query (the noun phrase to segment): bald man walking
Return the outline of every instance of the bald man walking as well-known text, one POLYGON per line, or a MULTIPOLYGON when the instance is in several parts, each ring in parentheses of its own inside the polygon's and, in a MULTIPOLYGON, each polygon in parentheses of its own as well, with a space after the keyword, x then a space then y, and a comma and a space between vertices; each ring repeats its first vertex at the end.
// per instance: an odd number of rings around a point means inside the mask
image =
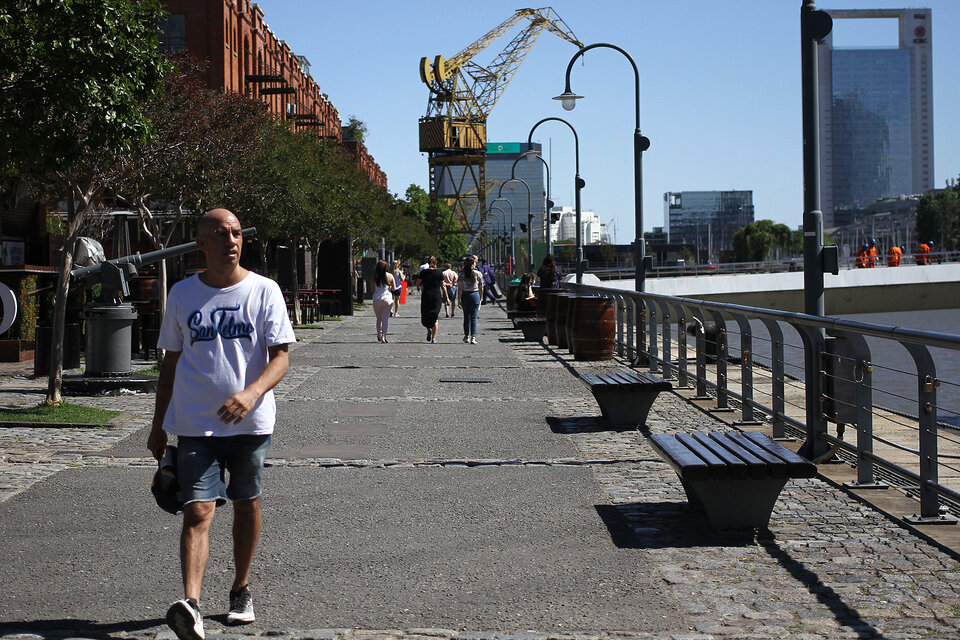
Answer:
POLYGON ((200 594, 209 552, 209 530, 217 506, 232 500, 234 513, 233 534, 235 577, 229 598, 228 624, 247 624, 255 620, 249 578, 261 527, 260 495, 262 470, 276 419, 276 405, 272 390, 288 370, 288 344, 296 341, 278 284, 238 265, 243 242, 239 219, 225 208, 207 211, 199 221, 197 243, 207 263, 205 271, 172 287, 157 343, 164 351, 148 448, 159 460, 168 444, 168 434, 177 435, 177 473, 184 516, 179 549, 185 597, 171 604, 166 620, 180 640, 204 640, 203 618, 200 612, 200 594))

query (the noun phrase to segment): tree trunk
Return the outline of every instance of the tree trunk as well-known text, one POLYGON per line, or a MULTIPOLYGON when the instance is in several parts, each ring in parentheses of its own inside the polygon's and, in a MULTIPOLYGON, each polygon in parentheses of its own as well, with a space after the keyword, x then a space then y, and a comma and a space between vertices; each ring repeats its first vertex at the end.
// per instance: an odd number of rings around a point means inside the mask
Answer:
POLYGON ((299 296, 299 282, 297 264, 297 241, 294 237, 287 240, 290 253, 290 275, 292 287, 292 291, 294 310, 294 324, 298 325, 302 324, 302 313, 299 296))
POLYGON ((80 219, 85 205, 79 215, 75 210, 73 188, 70 187, 67 198, 68 219, 67 232, 62 249, 58 279, 56 286, 55 304, 50 349, 50 366, 48 380, 48 393, 45 401, 47 405, 58 406, 62 404, 63 346, 67 300, 70 287, 70 271, 72 266, 74 248, 77 238, 80 219))

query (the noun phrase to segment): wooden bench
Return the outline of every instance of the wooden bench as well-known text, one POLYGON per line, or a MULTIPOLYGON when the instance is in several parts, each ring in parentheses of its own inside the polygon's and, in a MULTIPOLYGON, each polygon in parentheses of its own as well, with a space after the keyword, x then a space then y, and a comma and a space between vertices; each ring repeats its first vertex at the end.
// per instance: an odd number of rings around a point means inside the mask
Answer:
POLYGON ((668 391, 672 389, 671 383, 649 373, 633 371, 623 371, 603 374, 585 374, 580 377, 590 388, 604 417, 614 426, 644 425, 650 410, 660 391, 668 391))
POLYGON ((515 320, 515 326, 523 332, 524 340, 529 341, 541 342, 546 334, 546 321, 544 318, 530 317, 522 317, 515 320))
POLYGON ((651 445, 678 474, 690 504, 704 509, 712 528, 719 530, 766 528, 776 501, 788 479, 815 477, 817 466, 761 433, 722 432, 718 433, 656 434, 650 437, 651 445))
POLYGON ((512 320, 516 327, 516 321, 522 318, 535 318, 537 314, 536 315, 536 310, 523 310, 513 309, 506 312, 508 319, 512 320))

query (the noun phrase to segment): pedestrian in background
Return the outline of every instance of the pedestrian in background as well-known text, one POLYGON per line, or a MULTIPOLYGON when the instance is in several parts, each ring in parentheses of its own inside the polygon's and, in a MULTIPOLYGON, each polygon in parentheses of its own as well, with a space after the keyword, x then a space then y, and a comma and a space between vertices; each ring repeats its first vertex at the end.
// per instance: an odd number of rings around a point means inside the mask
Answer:
POLYGON ((533 291, 533 285, 536 275, 532 273, 525 273, 522 277, 516 296, 516 301, 517 309, 521 311, 535 311, 537 305, 536 296, 533 291))
MULTIPOLYGON (((280 288, 276 282, 238 266, 243 242, 240 223, 234 214, 224 208, 206 212, 199 220, 197 244, 205 259, 207 270, 178 283, 172 288, 157 345, 164 350, 155 401, 155 410, 147 447, 158 460, 165 454, 169 434, 177 435, 177 473, 184 515, 180 541, 180 559, 185 597, 169 606, 165 619, 180 640, 202 640, 205 636, 199 601, 208 556, 210 527, 218 504, 233 501, 233 552, 235 576, 229 596, 228 624, 248 624, 255 620, 249 582, 253 559, 261 528, 260 494, 262 473, 276 418, 276 405, 272 389, 285 375, 289 367, 288 345, 296 341, 280 288)), ((163 560, 151 557, 156 574, 165 572, 163 560)))
POLYGON ((395 317, 399 317, 399 310, 400 298, 403 290, 402 287, 402 283, 404 282, 405 276, 402 270, 401 261, 399 260, 394 260, 392 273, 394 277, 396 288, 400 293, 393 296, 394 297, 393 310, 391 315, 395 317))
POLYGON ((930 261, 930 255, 935 242, 929 241, 931 242, 924 242, 919 245, 915 260, 917 265, 927 265, 930 261))
POLYGON ((445 300, 446 290, 442 272, 436 268, 437 261, 435 257, 431 256, 427 259, 427 268, 420 271, 416 279, 417 286, 421 291, 421 322, 427 330, 427 342, 436 343, 439 324, 439 314, 445 300))
POLYGON ((469 256, 464 259, 458 278, 458 296, 457 305, 463 310, 463 319, 464 343, 477 344, 476 336, 478 332, 478 317, 483 293, 485 288, 484 277, 476 267, 475 257, 469 256))
POLYGON ((537 275, 540 282, 540 288, 553 289, 560 288, 560 280, 555 261, 552 255, 548 254, 544 257, 540 270, 537 275))
POLYGON ((446 298, 444 303, 445 317, 455 317, 456 306, 454 301, 456 301, 458 276, 456 272, 451 267, 451 265, 448 261, 444 266, 443 274, 444 280, 444 284, 446 288, 446 298))
POLYGON ((482 293, 481 304, 485 304, 488 299, 492 303, 496 302, 496 297, 493 286, 495 282, 495 275, 491 266, 487 263, 486 259, 481 258, 480 263, 479 270, 482 276, 484 284, 482 293))
POLYGON ((397 288, 396 282, 392 273, 388 272, 388 263, 384 260, 379 260, 376 265, 373 278, 372 295, 373 306, 376 317, 377 338, 379 342, 388 343, 387 336, 389 320, 394 301, 394 292, 397 288))
POLYGON ((866 264, 867 268, 875 268, 877 262, 878 256, 878 250, 877 243, 875 238, 871 238, 867 251, 867 260, 866 264))

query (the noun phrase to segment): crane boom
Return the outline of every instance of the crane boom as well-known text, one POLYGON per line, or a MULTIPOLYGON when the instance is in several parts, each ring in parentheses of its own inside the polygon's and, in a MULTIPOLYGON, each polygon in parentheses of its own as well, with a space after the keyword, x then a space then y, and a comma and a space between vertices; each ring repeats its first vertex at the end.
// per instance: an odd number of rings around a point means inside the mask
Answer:
POLYGON ((476 212, 484 209, 486 196, 485 174, 486 122, 488 116, 543 31, 547 30, 579 47, 583 46, 551 7, 518 9, 515 13, 448 60, 441 56, 430 59, 425 57, 420 60, 420 77, 430 90, 427 113, 420 121, 420 151, 429 153, 431 214, 436 221, 437 201, 442 197, 451 202, 454 214, 461 222, 464 232, 473 233, 472 222, 476 212), (509 31, 525 21, 529 23, 485 66, 473 61, 476 56, 509 31), (446 187, 441 194, 441 183, 446 187))

